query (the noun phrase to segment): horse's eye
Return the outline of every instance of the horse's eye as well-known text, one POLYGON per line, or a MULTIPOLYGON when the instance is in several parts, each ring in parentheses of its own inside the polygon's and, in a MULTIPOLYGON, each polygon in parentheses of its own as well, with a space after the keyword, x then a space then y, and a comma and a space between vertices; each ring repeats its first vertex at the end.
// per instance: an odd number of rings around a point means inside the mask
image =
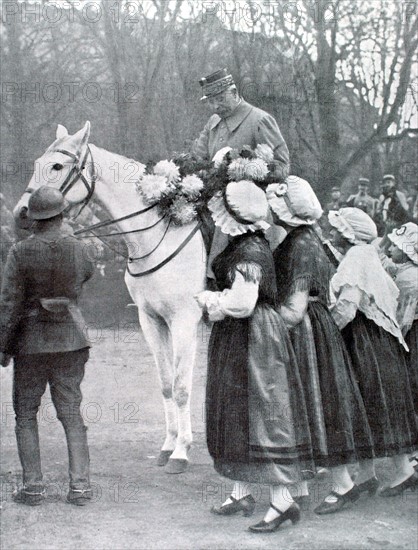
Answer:
POLYGON ((59 163, 55 163, 52 167, 52 169, 57 171, 62 170, 63 166, 63 165, 59 163))

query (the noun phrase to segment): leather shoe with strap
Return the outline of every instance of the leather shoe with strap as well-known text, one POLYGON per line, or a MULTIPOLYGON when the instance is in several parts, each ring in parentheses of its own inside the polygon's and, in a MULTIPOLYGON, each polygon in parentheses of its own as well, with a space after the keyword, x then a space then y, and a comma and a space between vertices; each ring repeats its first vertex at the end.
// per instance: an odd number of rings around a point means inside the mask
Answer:
POLYGON ((347 503, 354 502, 360 497, 361 492, 358 486, 354 485, 352 489, 342 495, 334 491, 331 491, 330 495, 334 496, 336 500, 333 502, 329 502, 325 499, 319 506, 314 509, 314 512, 319 515, 331 514, 337 512, 343 508, 347 503))
POLYGON ((244 516, 248 517, 252 515, 254 511, 256 503, 252 495, 248 495, 238 500, 231 496, 228 498, 233 502, 224 504, 219 507, 212 507, 211 512, 214 514, 227 516, 235 514, 242 511, 244 516))
POLYGON ((278 517, 272 520, 267 522, 264 520, 256 524, 249 527, 249 531, 257 533, 270 533, 278 530, 285 521, 290 520, 294 524, 300 521, 301 514, 299 506, 294 502, 287 510, 283 512, 281 511, 270 502, 270 507, 274 509, 279 515, 278 517))
POLYGON ((417 489, 418 485, 418 473, 414 472, 411 476, 401 483, 393 487, 388 487, 384 489, 380 492, 380 496, 385 497, 391 497, 400 495, 404 491, 410 488, 413 492, 417 489))
POLYGON ((373 477, 362 483, 358 484, 355 485, 361 493, 366 492, 366 490, 369 494, 369 497, 375 495, 379 486, 379 482, 376 477, 373 477))

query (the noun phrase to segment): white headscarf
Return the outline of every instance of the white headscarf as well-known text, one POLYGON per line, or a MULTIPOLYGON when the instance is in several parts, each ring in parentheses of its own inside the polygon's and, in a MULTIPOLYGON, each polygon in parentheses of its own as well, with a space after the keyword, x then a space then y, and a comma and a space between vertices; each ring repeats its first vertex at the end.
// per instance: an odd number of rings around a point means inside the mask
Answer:
POLYGON ((350 207, 340 208, 340 211, 330 211, 328 217, 330 224, 344 237, 352 244, 370 243, 377 238, 377 229, 375 224, 368 214, 358 208, 350 207))
POLYGON ((311 225, 321 217, 323 212, 319 201, 310 184, 306 180, 292 175, 287 177, 284 183, 277 183, 268 185, 266 192, 267 199, 270 207, 279 219, 290 226, 296 227, 302 225, 311 225))
POLYGON ((254 182, 247 180, 229 182, 224 192, 220 191, 214 195, 207 205, 209 209, 216 226, 220 228, 223 233, 233 236, 244 234, 250 231, 254 232, 260 230, 266 231, 270 226, 266 219, 268 215, 268 203, 264 192, 254 182))
POLYGON ((394 229, 391 234, 388 235, 388 238, 403 252, 411 259, 414 264, 418 264, 418 227, 415 223, 409 222, 396 229, 394 229))

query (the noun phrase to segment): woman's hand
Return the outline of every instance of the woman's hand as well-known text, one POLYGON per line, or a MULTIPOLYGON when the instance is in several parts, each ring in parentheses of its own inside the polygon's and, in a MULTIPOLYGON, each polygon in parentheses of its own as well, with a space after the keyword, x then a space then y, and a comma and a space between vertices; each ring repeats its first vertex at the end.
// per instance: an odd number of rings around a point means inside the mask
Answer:
POLYGON ((194 296, 194 298, 197 302, 199 306, 200 307, 205 310, 206 308, 207 310, 207 303, 210 299, 211 297, 214 293, 206 290, 199 293, 194 296))

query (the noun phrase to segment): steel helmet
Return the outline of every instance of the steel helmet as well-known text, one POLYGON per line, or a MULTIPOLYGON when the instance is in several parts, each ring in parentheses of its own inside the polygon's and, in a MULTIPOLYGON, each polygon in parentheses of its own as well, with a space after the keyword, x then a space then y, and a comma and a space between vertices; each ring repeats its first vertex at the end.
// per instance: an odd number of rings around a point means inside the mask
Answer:
POLYGON ((57 189, 46 186, 42 186, 34 192, 31 196, 28 203, 28 216, 35 220, 49 219, 63 212, 69 204, 62 193, 57 189))

